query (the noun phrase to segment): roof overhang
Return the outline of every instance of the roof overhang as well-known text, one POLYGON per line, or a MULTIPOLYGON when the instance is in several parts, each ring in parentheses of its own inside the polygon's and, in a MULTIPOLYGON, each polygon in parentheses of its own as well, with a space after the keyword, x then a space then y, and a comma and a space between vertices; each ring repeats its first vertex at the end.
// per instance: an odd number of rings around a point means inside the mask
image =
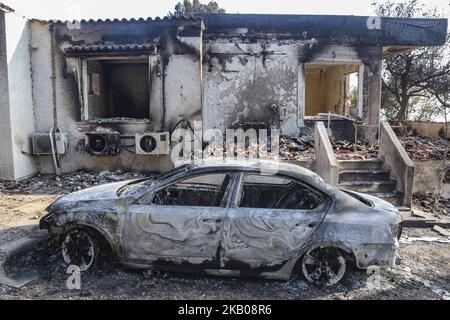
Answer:
POLYGON ((326 15, 293 15, 271 14, 198 14, 203 20, 205 27, 205 35, 230 35, 236 32, 241 33, 258 35, 269 34, 275 34, 279 37, 289 37, 309 39, 314 38, 324 44, 339 44, 353 46, 359 45, 368 46, 393 47, 406 47, 439 46, 445 43, 448 19, 391 18, 387 17, 350 16, 326 15))
POLYGON ((0 11, 6 13, 10 13, 15 12, 15 10, 8 6, 0 2, 0 11))
POLYGON ((100 44, 96 45, 77 45, 69 47, 65 50, 66 56, 99 56, 97 55, 113 56, 131 54, 145 54, 152 55, 157 53, 157 49, 156 45, 152 44, 118 44, 120 45, 112 44, 111 45, 105 44, 100 44))

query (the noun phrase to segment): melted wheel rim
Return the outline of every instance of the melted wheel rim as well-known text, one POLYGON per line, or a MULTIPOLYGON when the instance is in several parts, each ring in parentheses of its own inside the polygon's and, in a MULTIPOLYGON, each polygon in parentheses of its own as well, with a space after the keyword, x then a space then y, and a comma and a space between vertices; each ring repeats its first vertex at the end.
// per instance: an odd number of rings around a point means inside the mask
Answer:
POLYGON ((339 282, 344 276, 346 269, 346 262, 344 257, 338 250, 331 248, 319 248, 306 253, 302 262, 302 270, 306 279, 311 283, 322 286, 331 286, 339 282))
POLYGON ((86 271, 93 265, 95 256, 95 247, 94 242, 90 235, 86 232, 77 230, 73 230, 66 235, 62 244, 62 254, 64 261, 67 265, 75 265, 79 267, 81 271, 86 271))

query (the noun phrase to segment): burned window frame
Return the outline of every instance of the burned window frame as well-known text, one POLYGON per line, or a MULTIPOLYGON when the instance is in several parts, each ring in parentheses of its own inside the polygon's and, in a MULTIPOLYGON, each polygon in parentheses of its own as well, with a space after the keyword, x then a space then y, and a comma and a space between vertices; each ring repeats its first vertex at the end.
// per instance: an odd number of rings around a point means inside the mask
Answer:
POLYGON ((256 171, 247 171, 245 172, 240 172, 239 178, 232 197, 232 207, 236 209, 244 209, 278 211, 287 211, 318 212, 327 211, 330 206, 331 206, 332 200, 329 195, 310 184, 302 180, 283 173, 279 173, 271 175, 265 175, 260 172, 256 171), (311 209, 291 209, 277 208, 241 207, 240 204, 242 200, 243 189, 245 180, 245 178, 250 175, 255 175, 261 177, 274 177, 289 180, 298 184, 304 187, 320 198, 320 202, 315 208, 311 209))
MULTIPOLYGON (((77 61, 77 79, 78 91, 81 113, 81 122, 96 122, 95 119, 91 119, 89 115, 89 96, 92 95, 90 83, 90 78, 88 68, 88 61, 102 61, 121 60, 125 61, 136 60, 146 60, 148 64, 148 101, 148 118, 142 119, 136 118, 135 122, 139 120, 142 122, 151 123, 151 118, 152 70, 157 63, 158 58, 156 54, 148 53, 141 53, 135 54, 132 53, 128 54, 122 54, 118 55, 114 54, 104 54, 92 55, 76 57, 77 61)), ((104 117, 104 119, 113 118, 111 117, 104 117)), ((117 121, 120 122, 129 122, 127 121, 117 121)), ((97 118, 101 120, 102 118, 97 118)))
MULTIPOLYGON (((159 187, 153 190, 147 192, 136 200, 134 204, 140 205, 153 206, 178 207, 180 208, 185 207, 196 207, 198 206, 180 205, 171 205, 163 204, 163 205, 154 203, 153 200, 157 193, 178 183, 201 176, 214 175, 218 175, 222 174, 230 176, 229 182, 221 200, 220 206, 207 206, 207 208, 227 208, 230 206, 232 197, 234 193, 235 185, 239 177, 239 173, 227 170, 223 170, 219 171, 199 172, 188 175, 179 176, 174 180, 170 179, 170 181, 165 182, 159 187)), ((202 208, 199 205, 198 208, 202 208)))

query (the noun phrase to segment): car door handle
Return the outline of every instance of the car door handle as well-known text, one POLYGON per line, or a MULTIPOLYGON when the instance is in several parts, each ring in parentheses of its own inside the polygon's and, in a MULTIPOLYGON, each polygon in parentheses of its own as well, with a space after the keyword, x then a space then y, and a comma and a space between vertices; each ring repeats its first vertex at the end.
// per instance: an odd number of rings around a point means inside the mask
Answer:
POLYGON ((309 223, 308 226, 310 228, 314 228, 319 224, 315 222, 311 223, 309 223))

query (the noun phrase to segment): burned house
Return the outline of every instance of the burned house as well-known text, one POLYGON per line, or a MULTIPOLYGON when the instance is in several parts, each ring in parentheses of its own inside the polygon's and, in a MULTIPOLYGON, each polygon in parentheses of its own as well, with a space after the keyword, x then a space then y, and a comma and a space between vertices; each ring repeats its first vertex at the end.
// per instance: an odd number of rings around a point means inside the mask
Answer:
MULTIPOLYGON (((342 117, 334 117, 330 128, 339 134, 353 136, 355 122, 367 139, 377 139, 380 125, 381 71, 383 58, 420 47, 442 45, 447 31, 447 21, 443 19, 411 19, 347 16, 229 14, 200 14, 195 16, 121 20, 86 20, 70 22, 33 20, 24 24, 24 32, 9 63, 9 102, 1 95, 1 111, 9 110, 15 115, 10 117, 11 134, 0 142, 2 150, 11 150, 11 159, 2 159, 0 177, 8 179, 20 179, 37 173, 72 172, 80 169, 99 170, 123 170, 164 171, 173 166, 170 155, 171 134, 180 124, 192 126, 194 122, 201 122, 202 130, 247 127, 278 128, 284 136, 294 137, 331 113, 342 117)), ((3 63, 0 38, 0 68, 3 63)))

